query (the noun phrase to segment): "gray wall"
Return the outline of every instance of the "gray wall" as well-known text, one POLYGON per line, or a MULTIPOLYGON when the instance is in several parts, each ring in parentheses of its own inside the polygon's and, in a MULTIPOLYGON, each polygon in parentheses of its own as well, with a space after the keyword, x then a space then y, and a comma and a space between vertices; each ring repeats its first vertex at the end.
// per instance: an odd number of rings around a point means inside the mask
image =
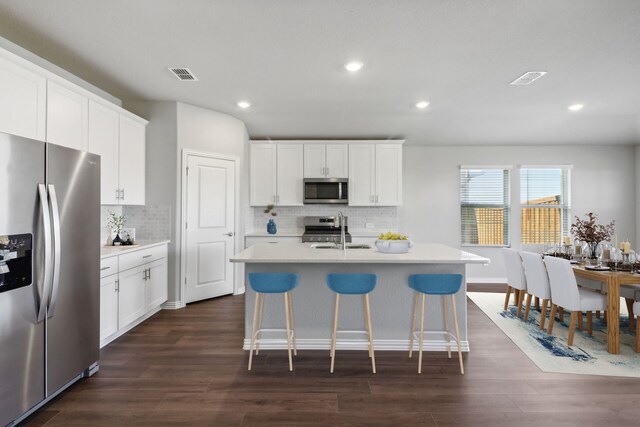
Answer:
MULTIPOLYGON (((517 146, 461 147, 418 147, 405 145, 403 154, 404 204, 399 209, 399 229, 417 242, 434 242, 460 248, 459 166, 463 164, 472 165, 513 165, 512 180, 511 246, 520 249, 519 177, 518 168, 521 164, 530 165, 557 164, 572 165, 571 186, 572 216, 581 216, 590 211, 597 213, 602 222, 616 221, 616 232, 620 240, 628 238, 635 248, 640 241, 636 237, 636 148, 632 146, 583 146, 517 146)), ((469 281, 504 281, 506 275, 503 262, 498 250, 494 248, 467 248, 466 250, 491 259, 491 266, 470 266, 467 272, 469 281)))

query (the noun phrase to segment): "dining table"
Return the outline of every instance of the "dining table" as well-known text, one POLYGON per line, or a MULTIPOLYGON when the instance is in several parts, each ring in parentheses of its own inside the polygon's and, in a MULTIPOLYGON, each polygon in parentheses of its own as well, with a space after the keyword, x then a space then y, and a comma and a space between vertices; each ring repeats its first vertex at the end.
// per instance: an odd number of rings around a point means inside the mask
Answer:
POLYGON ((606 315, 607 327, 607 351, 612 354, 620 354, 620 329, 619 325, 620 307, 620 287, 625 285, 640 284, 640 275, 634 273, 622 271, 600 270, 588 269, 583 266, 574 265, 573 269, 575 276, 600 282, 605 285, 607 300, 607 311, 606 315))

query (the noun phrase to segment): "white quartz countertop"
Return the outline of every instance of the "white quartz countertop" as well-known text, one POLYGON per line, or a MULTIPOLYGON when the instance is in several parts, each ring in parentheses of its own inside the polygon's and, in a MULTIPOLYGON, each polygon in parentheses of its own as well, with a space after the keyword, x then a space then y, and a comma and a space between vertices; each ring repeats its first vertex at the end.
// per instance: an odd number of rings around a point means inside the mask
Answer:
POLYGON ((102 245, 100 255, 101 259, 119 255, 151 247, 170 243, 170 240, 138 240, 136 245, 124 246, 108 246, 102 245))
POLYGON ((414 244, 408 253, 400 254, 392 254, 379 252, 375 247, 368 249, 349 249, 345 252, 339 249, 314 249, 311 243, 284 243, 276 244, 264 243, 254 245, 240 252, 231 258, 231 262, 244 263, 381 263, 432 264, 489 264, 489 259, 465 251, 439 244, 414 244))
MULTIPOLYGON (((280 230, 275 234, 270 234, 265 231, 253 231, 245 233, 245 237, 271 237, 275 238, 280 237, 301 237, 305 231, 301 229, 299 230, 280 230)), ((389 229, 381 230, 355 229, 353 230, 349 230, 349 234, 353 237, 377 237, 382 233, 386 233, 389 229)))

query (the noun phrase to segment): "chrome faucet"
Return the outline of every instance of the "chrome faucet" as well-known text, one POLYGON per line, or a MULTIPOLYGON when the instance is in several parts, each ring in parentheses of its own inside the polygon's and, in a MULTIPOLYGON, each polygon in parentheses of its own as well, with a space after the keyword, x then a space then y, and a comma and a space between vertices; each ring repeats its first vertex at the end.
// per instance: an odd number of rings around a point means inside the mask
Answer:
POLYGON ((342 212, 340 211, 338 212, 339 216, 340 226, 341 230, 340 239, 340 245, 342 250, 346 252, 346 246, 345 225, 345 218, 342 212))

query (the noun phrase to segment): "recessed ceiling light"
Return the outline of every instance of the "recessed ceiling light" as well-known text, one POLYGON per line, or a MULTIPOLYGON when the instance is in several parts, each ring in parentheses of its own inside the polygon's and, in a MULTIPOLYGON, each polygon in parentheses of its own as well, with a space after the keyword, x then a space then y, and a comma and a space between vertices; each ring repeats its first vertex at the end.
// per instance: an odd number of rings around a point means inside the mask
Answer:
POLYGON ((429 104, 429 102, 425 101, 421 101, 417 103, 416 102, 416 107, 420 109, 425 109, 429 104))
POLYGON ((567 108, 571 111, 577 111, 581 110, 584 106, 583 104, 574 104, 570 106, 567 108))
POLYGON ((349 70, 348 71, 353 73, 359 71, 363 66, 364 65, 360 62, 355 61, 345 64, 345 69, 349 70))
POLYGON ((245 101, 241 101, 236 104, 241 108, 245 109, 251 106, 251 104, 249 102, 245 101))

